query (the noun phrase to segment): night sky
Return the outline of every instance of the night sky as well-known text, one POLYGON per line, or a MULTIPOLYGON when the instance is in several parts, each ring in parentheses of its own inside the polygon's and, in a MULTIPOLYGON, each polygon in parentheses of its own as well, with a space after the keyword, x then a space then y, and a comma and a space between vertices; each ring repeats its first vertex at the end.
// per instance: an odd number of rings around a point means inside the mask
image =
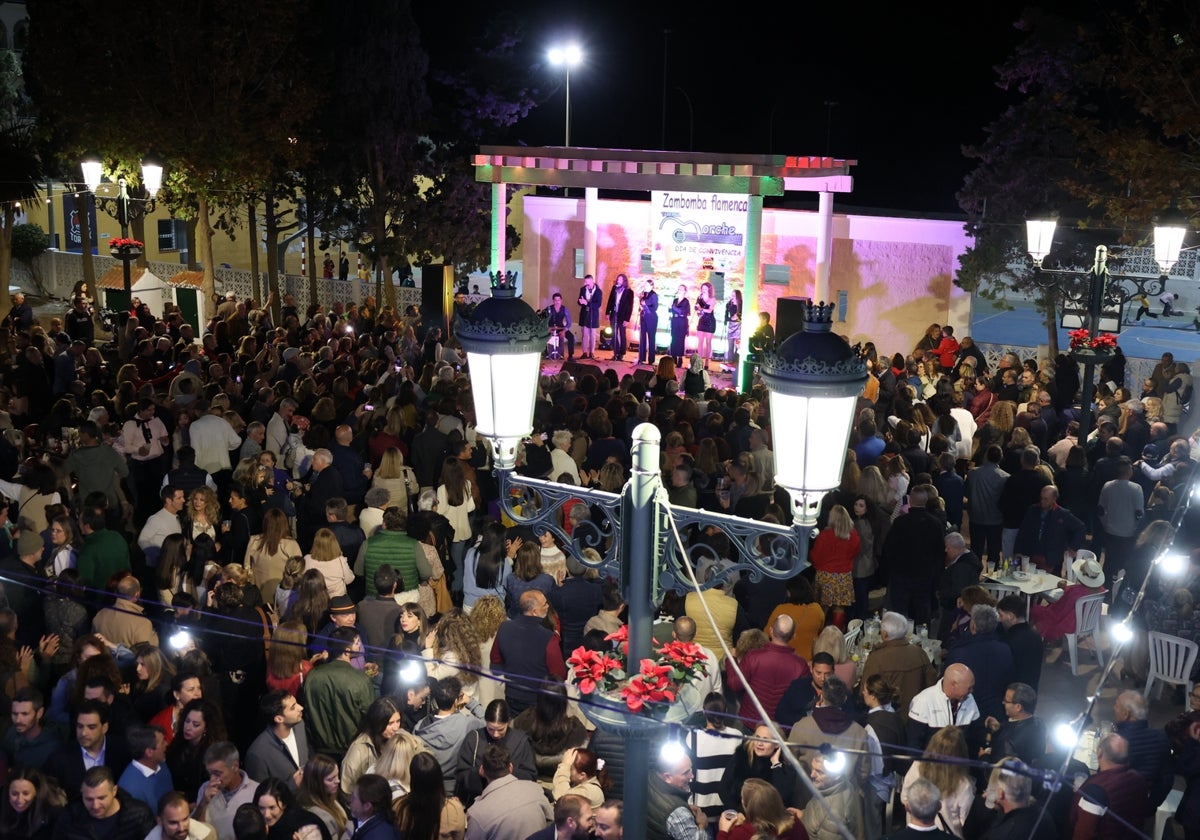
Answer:
POLYGON ((574 38, 585 50, 584 65, 571 73, 572 146, 819 155, 856 160, 854 193, 838 198, 839 205, 934 213, 960 213, 954 196, 970 166, 960 147, 983 140, 983 127, 1002 112, 1011 96, 996 88, 994 66, 1006 58, 1022 36, 1013 26, 1023 5, 1011 0, 965 6, 959 3, 912 4, 698 3, 503 0, 497 3, 420 1, 413 5, 427 49, 436 56, 453 55, 458 27, 474 27, 508 13, 524 27, 522 53, 532 85, 539 86, 539 107, 510 132, 494 139, 503 144, 562 145, 564 128, 563 73, 545 60, 547 46, 574 38), (667 65, 667 118, 663 144, 663 54, 667 65))

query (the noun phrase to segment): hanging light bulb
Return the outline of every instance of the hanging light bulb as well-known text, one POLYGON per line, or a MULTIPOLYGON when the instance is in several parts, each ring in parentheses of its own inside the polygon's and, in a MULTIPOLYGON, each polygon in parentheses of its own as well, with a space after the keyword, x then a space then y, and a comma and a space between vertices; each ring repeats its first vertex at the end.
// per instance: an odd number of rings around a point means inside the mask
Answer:
POLYGON ((847 761, 845 753, 834 749, 830 744, 826 743, 821 746, 821 753, 824 759, 824 769, 826 773, 836 776, 841 774, 846 769, 847 761))
POLYGON ((1181 552, 1169 552, 1161 557, 1159 561, 1160 568, 1165 575, 1174 576, 1180 575, 1187 567, 1187 559, 1181 552))
POLYGON ((1120 644, 1124 644, 1132 641, 1134 633, 1125 620, 1112 626, 1111 631, 1112 640, 1120 644))

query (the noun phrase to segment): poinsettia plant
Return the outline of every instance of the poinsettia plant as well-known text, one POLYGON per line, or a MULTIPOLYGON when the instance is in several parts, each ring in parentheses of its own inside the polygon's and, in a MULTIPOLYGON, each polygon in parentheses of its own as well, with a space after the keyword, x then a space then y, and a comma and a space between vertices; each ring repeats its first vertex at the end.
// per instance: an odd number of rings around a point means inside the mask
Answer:
POLYGON ((1115 335, 1101 332, 1093 337, 1089 330, 1082 328, 1068 332, 1071 350, 1091 349, 1098 351, 1110 351, 1117 346, 1117 340, 1115 335))
POLYGON ((708 667, 701 648, 694 643, 673 641, 658 646, 656 659, 643 659, 639 665, 639 672, 627 680, 628 629, 624 626, 615 633, 606 636, 606 641, 613 643, 613 651, 597 652, 578 647, 566 662, 573 668, 573 681, 583 695, 620 690, 620 695, 630 712, 637 714, 652 712, 663 705, 675 702, 681 687, 694 680, 707 674, 708 667))
POLYGON ((115 250, 121 250, 140 249, 144 247, 144 243, 135 239, 129 238, 112 238, 109 242, 110 249, 115 250))

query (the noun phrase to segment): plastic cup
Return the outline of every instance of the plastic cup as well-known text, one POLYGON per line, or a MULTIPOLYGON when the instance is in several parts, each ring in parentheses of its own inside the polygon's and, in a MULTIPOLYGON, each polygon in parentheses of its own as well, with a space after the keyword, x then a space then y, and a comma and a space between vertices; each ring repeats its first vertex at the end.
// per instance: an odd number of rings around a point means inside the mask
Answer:
POLYGON ((722 818, 727 819, 731 821, 735 820, 738 815, 739 811, 732 809, 728 809, 722 812, 722 818))

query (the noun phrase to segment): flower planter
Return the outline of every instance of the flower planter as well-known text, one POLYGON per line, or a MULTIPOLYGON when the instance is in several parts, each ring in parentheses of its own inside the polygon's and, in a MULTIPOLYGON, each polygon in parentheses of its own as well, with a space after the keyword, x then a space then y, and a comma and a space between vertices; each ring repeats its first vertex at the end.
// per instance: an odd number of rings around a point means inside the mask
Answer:
POLYGON ((657 704, 646 713, 634 713, 629 710, 619 690, 608 692, 599 692, 581 697, 579 702, 580 708, 586 717, 599 728, 613 733, 646 736, 661 729, 671 707, 667 705, 657 704))
POLYGON ((1069 351, 1069 357, 1074 361, 1081 363, 1086 363, 1101 364, 1112 358, 1114 354, 1112 351, 1105 349, 1098 350, 1090 348, 1082 348, 1069 351))
POLYGON ((125 261, 131 261, 140 257, 144 253, 140 250, 132 249, 114 249, 109 252, 113 258, 125 261))

